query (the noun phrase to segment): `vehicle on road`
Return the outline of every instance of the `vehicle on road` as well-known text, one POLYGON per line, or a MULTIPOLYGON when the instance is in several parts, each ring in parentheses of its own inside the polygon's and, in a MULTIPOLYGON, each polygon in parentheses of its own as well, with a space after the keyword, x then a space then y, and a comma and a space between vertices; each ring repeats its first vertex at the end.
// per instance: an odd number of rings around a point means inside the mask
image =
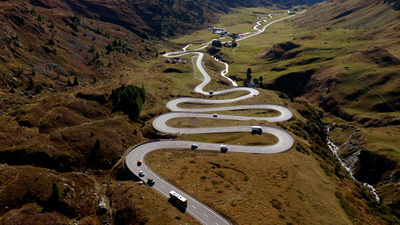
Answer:
POLYGON ((212 95, 213 95, 213 91, 210 91, 209 94, 212 95))
POLYGON ((137 164, 139 167, 142 163, 142 161, 140 160, 138 160, 137 164))
POLYGON ((251 133, 254 134, 260 134, 261 135, 262 134, 262 130, 261 126, 252 126, 252 130, 251 133))
POLYGON ((140 170, 139 175, 141 177, 145 176, 145 174, 142 170, 141 172, 140 170))
POLYGON ((224 145, 221 145, 221 149, 220 147, 221 152, 227 152, 228 151, 228 147, 224 145))
POLYGON ((218 117, 218 115, 217 114, 213 114, 213 117, 218 117))
POLYGON ((198 145, 196 144, 192 144, 191 147, 192 150, 194 150, 198 148, 198 145))
POLYGON ((176 192, 175 191, 171 191, 169 194, 171 199, 175 201, 184 207, 187 207, 187 199, 182 196, 176 192))
POLYGON ((153 186, 155 184, 154 180, 149 178, 147 183, 149 184, 147 185, 153 186))

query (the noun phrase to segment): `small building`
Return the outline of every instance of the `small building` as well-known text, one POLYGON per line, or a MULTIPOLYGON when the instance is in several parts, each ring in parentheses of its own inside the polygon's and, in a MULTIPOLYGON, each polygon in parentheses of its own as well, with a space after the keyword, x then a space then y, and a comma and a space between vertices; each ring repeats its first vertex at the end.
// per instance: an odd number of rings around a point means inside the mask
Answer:
POLYGON ((260 86, 259 79, 254 78, 253 80, 254 84, 254 87, 259 87, 260 86))
POLYGON ((187 62, 188 61, 180 58, 174 58, 172 59, 168 59, 164 62, 167 63, 175 64, 178 63, 186 64, 187 62))
POLYGON ((228 32, 229 34, 228 30, 221 28, 219 28, 213 27, 208 29, 214 34, 220 34, 221 36, 225 36, 228 32))
POLYGON ((252 87, 253 86, 250 81, 249 79, 245 79, 244 82, 244 86, 247 87, 252 87))

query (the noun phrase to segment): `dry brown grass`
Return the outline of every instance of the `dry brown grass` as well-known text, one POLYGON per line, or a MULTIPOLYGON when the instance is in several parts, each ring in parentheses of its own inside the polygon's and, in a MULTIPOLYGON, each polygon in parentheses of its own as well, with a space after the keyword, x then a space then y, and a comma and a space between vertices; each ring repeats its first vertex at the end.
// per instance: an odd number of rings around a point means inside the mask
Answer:
POLYGON ((157 194, 145 185, 139 185, 135 182, 129 181, 118 182, 105 175, 101 180, 84 173, 58 173, 51 170, 29 166, 8 166, 4 164, 0 166, 1 171, 0 178, 0 214, 0 224, 41 224, 68 224, 72 223, 89 224, 102 224, 101 220, 107 220, 114 224, 121 223, 139 223, 147 220, 147 224, 161 224, 165 222, 169 224, 180 224, 184 223, 197 224, 197 222, 186 213, 181 213, 175 207, 171 207, 166 198, 157 194), (59 201, 51 203, 52 187, 54 182, 58 185, 60 193, 59 201), (98 211, 98 205, 103 199, 110 210, 105 214, 98 211))
POLYGON ((113 222, 120 224, 141 223, 147 221, 146 224, 155 224, 153 225, 162 224, 199 224, 196 220, 187 213, 183 213, 169 203, 167 198, 164 197, 155 192, 146 185, 139 185, 138 183, 130 181, 126 181, 122 182, 117 182, 109 185, 107 192, 108 196, 115 201, 111 206, 115 209, 114 213, 120 217, 113 222))
MULTIPOLYGON (((283 224, 287 223, 300 224, 329 224, 333 223, 346 224, 352 223, 340 205, 334 192, 339 191, 350 196, 351 188, 347 190, 342 190, 340 182, 334 178, 325 174, 314 157, 305 155, 292 150, 283 154, 269 155, 230 153, 224 154, 211 152, 183 150, 163 150, 150 153, 146 159, 151 167, 164 178, 228 218, 231 222, 239 224, 283 224)), ((359 218, 368 224, 382 223, 368 215, 367 218, 359 218)), ((351 203, 364 204, 362 200, 351 203)), ((355 210, 359 217, 363 212, 355 210)))

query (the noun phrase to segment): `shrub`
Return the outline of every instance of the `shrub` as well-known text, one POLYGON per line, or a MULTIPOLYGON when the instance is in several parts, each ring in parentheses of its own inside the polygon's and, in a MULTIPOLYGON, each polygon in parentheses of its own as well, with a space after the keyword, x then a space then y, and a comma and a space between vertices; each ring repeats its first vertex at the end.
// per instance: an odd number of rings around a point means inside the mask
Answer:
POLYGON ((343 199, 343 196, 341 192, 337 191, 336 190, 335 195, 338 199, 343 199))
POLYGON ((94 45, 90 45, 92 46, 90 47, 89 52, 95 52, 96 50, 96 49, 94 45))
POLYGON ((132 47, 128 44, 129 43, 120 39, 115 39, 114 41, 110 43, 106 46, 107 54, 108 54, 113 51, 116 51, 121 52, 127 54, 133 51, 132 47))
POLYGON ((218 171, 216 174, 222 178, 226 177, 225 176, 225 175, 222 171, 218 171))
POLYGON ((50 20, 50 23, 49 28, 54 29, 56 26, 54 20, 50 20))
POLYGON ((46 45, 42 45, 42 48, 48 53, 50 53, 57 54, 56 49, 46 45))
POLYGON ((276 199, 271 200, 270 202, 274 208, 279 210, 282 209, 282 204, 276 199))
POLYGON ((142 217, 140 220, 139 224, 142 225, 146 224, 149 220, 147 217, 142 217))
POLYGON ((54 45, 56 45, 56 41, 53 36, 50 40, 49 38, 48 45, 56 46, 54 45))

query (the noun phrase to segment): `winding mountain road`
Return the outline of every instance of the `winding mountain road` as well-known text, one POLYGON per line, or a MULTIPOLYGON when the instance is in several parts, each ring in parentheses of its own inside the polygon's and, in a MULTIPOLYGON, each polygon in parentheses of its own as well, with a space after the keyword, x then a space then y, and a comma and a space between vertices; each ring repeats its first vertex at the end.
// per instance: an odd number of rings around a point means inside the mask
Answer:
MULTIPOLYGON (((241 132, 251 132, 252 126, 211 127, 205 128, 176 128, 167 126, 167 121, 176 118, 185 118, 190 117, 235 120, 251 120, 277 122, 288 120, 293 116, 290 110, 282 106, 270 104, 245 105, 207 108, 194 108, 188 109, 177 107, 182 103, 214 104, 231 103, 247 99, 258 95, 259 91, 252 88, 237 87, 213 92, 213 96, 230 92, 245 91, 249 93, 233 99, 214 100, 191 98, 180 98, 169 101, 166 105, 173 112, 164 114, 156 118, 153 122, 153 127, 160 132, 169 133, 191 134, 212 133, 241 132), (216 118, 211 114, 206 112, 236 110, 244 110, 247 109, 258 109, 275 110, 281 113, 275 117, 256 117, 223 115, 219 114, 216 118)), ((187 199, 188 204, 185 210, 203 224, 211 224, 218 225, 229 224, 231 223, 211 209, 176 187, 175 187, 160 177, 145 164, 145 156, 150 152, 163 149, 185 149, 190 150, 193 142, 187 141, 161 140, 154 140, 136 146, 128 150, 125 160, 125 164, 130 171, 145 182, 150 178, 154 180, 154 185, 148 184, 154 189, 169 199, 169 192, 173 190, 187 199), (146 174, 142 177, 139 175, 140 170, 146 174), (138 165, 138 160, 143 161, 142 165, 138 165)), ((276 144, 265 146, 255 146, 227 145, 229 152, 253 153, 268 154, 284 152, 288 150, 293 146, 294 140, 290 134, 284 130, 276 127, 268 126, 261 126, 263 133, 268 133, 276 136, 278 140, 276 144)), ((165 57, 178 57, 189 54, 198 54, 196 66, 204 78, 201 83, 194 90, 199 93, 206 95, 211 94, 202 90, 211 80, 210 77, 202 66, 202 61, 204 54, 201 52, 188 52, 185 46, 184 51, 164 54, 165 57)), ((199 148, 194 151, 205 150, 220 151, 221 145, 212 143, 200 142, 196 142, 199 148)), ((264 28, 240 40, 254 36, 262 32, 271 24, 281 20, 286 19, 293 16, 289 16, 272 22, 264 26, 264 28)))

